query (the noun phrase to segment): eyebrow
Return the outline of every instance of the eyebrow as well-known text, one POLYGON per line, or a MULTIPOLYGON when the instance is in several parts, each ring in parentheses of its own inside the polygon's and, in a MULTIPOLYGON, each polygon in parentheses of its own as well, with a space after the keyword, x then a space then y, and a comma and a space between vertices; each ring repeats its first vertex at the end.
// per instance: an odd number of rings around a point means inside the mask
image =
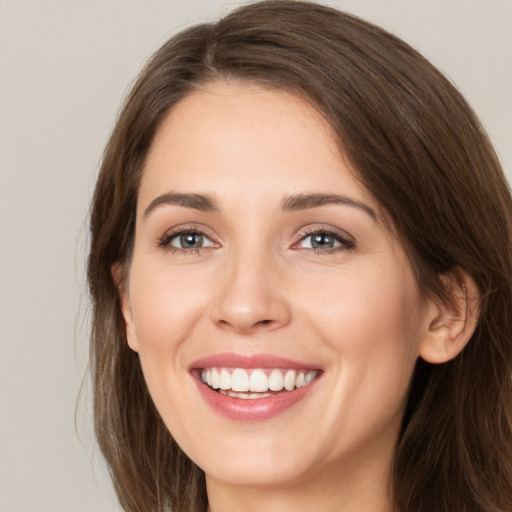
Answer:
POLYGON ((326 205, 343 205, 357 208, 368 214, 373 220, 377 221, 377 215, 374 210, 367 205, 363 203, 346 196, 336 194, 308 193, 300 194, 286 196, 282 201, 281 204, 283 211, 295 211, 320 207, 326 205))
MULTIPOLYGON (((343 205, 357 208, 368 214, 373 220, 377 221, 377 216, 374 210, 365 204, 346 196, 335 194, 311 193, 304 193, 285 196, 281 202, 281 207, 284 212, 297 211, 315 208, 327 205, 343 205)), ((169 192, 156 197, 149 205, 144 212, 144 218, 148 217, 153 211, 162 206, 169 205, 176 205, 194 209, 206 212, 220 212, 220 209, 214 197, 209 195, 196 193, 177 193, 169 192)))
POLYGON ((170 192, 157 197, 149 204, 144 213, 144 219, 148 216, 156 209, 165 205, 176 205, 207 212, 219 212, 220 210, 214 198, 208 195, 193 193, 176 193, 170 192))

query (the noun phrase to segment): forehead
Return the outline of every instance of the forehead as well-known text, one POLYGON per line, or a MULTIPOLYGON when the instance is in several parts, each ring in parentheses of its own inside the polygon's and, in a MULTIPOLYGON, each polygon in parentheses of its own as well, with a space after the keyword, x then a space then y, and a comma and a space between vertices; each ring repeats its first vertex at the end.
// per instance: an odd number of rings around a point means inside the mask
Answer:
POLYGON ((140 190, 141 202, 152 200, 150 196, 165 191, 181 192, 202 191, 234 196, 255 199, 259 193, 281 195, 305 192, 337 192, 351 195, 374 202, 360 182, 341 151, 331 126, 312 106, 303 99, 287 92, 239 82, 228 83, 220 82, 193 92, 173 107, 158 130, 147 158, 140 190))

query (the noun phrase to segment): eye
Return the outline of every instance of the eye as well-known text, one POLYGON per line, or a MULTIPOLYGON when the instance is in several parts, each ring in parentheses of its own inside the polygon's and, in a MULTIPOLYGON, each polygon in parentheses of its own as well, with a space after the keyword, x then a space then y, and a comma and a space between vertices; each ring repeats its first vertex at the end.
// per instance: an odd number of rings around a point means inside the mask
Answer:
POLYGON ((189 232, 185 233, 181 233, 174 236, 170 239, 169 244, 170 246, 183 249, 187 249, 209 247, 213 246, 213 242, 206 236, 200 233, 196 232, 189 232))
POLYGON ((187 230, 168 234, 167 234, 160 240, 159 245, 161 247, 169 247, 184 250, 190 250, 213 247, 215 245, 209 237, 199 231, 187 230))
POLYGON ((299 246, 303 248, 322 249, 329 249, 337 247, 341 245, 340 241, 336 239, 333 235, 325 232, 321 233, 317 233, 308 235, 302 239, 299 246))
POLYGON ((347 237, 336 232, 325 230, 316 230, 316 231, 308 233, 302 236, 300 240, 296 245, 297 248, 305 249, 309 249, 317 251, 327 251, 349 249, 355 246, 354 242, 347 237))

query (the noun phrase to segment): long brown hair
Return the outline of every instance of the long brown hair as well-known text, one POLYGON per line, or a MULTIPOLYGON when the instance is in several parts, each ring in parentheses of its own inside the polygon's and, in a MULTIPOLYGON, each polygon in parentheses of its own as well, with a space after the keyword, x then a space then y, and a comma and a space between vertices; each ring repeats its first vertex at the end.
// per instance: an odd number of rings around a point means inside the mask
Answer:
POLYGON ((268 1, 239 8, 214 24, 204 24, 186 30, 171 39, 150 59, 127 99, 105 151, 91 210, 91 246, 87 273, 93 305, 93 329, 91 339, 96 436, 109 466, 121 505, 128 511, 204 511, 207 502, 203 472, 179 449, 160 418, 145 386, 137 354, 128 349, 118 292, 111 268, 126 269, 132 251, 138 187, 146 156, 162 119, 176 103, 206 82, 235 79, 293 92, 312 104, 332 125, 341 149, 356 170, 358 178, 382 205, 408 252, 425 294, 450 301, 442 275, 460 267, 476 281, 481 297, 479 324, 466 349, 454 360, 444 364, 417 363, 393 467, 391 486, 397 512, 511 512, 512 504, 512 203, 509 188, 488 138, 469 106, 450 82, 411 47, 378 27, 330 8, 306 2, 268 1))

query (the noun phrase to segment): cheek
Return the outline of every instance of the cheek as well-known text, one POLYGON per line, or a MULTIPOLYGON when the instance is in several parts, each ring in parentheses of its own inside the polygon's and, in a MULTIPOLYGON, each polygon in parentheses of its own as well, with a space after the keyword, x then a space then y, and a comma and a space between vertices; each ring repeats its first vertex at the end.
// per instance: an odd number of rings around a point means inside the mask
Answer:
MULTIPOLYGON (((369 348, 380 350, 394 346, 398 350, 408 350, 415 347, 414 341, 420 335, 422 306, 418 286, 409 265, 405 263, 401 264, 393 259, 389 261, 385 259, 376 263, 364 265, 344 278, 339 287, 331 287, 329 297, 336 297, 329 308, 329 324, 343 334, 343 339, 357 340, 357 347, 362 349, 369 348)), ((324 308, 328 307, 329 302, 324 302, 324 308)))
POLYGON ((202 279, 183 272, 174 272, 155 264, 150 265, 141 263, 134 259, 130 276, 130 292, 133 320, 137 342, 137 350, 147 386, 151 396, 164 421, 170 430, 180 438, 185 436, 192 420, 187 408, 191 401, 190 390, 188 385, 187 356, 190 346, 188 342, 202 315, 204 308, 208 303, 202 279), (176 411, 188 411, 188 414, 176 414, 176 411))
POLYGON ((187 338, 197 321, 202 311, 208 302, 208 295, 205 291, 205 281, 198 275, 185 274, 181 272, 162 271, 156 265, 150 268, 134 264, 130 279, 130 290, 133 318, 135 326, 139 352, 147 350, 157 350, 172 352, 187 338))
POLYGON ((406 393, 418 355, 419 347, 423 335, 422 318, 423 305, 416 281, 409 267, 384 264, 377 267, 366 266, 361 268, 361 272, 354 272, 337 281, 328 282, 321 291, 307 301, 307 318, 321 336, 330 346, 333 357, 339 363, 339 374, 344 381, 340 393, 356 389, 377 405, 388 389, 390 400, 400 400, 406 393))
POLYGON ((421 338, 421 301, 414 278, 410 274, 398 272, 383 273, 366 269, 363 275, 372 278, 367 280, 353 274, 351 279, 345 278, 346 292, 340 293, 340 287, 331 282, 329 289, 330 300, 310 299, 311 308, 308 317, 323 340, 329 344, 334 371, 329 374, 329 386, 332 394, 331 407, 324 407, 320 414, 324 415, 328 424, 337 425, 339 429, 324 433, 333 447, 344 443, 339 438, 338 432, 347 430, 352 433, 353 447, 360 449, 371 439, 378 439, 382 432, 396 432, 402 419, 410 382, 418 355, 418 348, 421 338))
MULTIPOLYGON (((377 286, 360 284, 356 292, 350 295, 344 303, 344 313, 337 317, 338 328, 344 333, 343 339, 353 340, 358 350, 383 353, 387 351, 391 354, 415 350, 415 341, 419 334, 419 305, 417 297, 414 293, 409 293, 409 287, 401 281, 388 280, 382 278, 377 286)), ((331 321, 337 321, 334 313, 331 321)))

